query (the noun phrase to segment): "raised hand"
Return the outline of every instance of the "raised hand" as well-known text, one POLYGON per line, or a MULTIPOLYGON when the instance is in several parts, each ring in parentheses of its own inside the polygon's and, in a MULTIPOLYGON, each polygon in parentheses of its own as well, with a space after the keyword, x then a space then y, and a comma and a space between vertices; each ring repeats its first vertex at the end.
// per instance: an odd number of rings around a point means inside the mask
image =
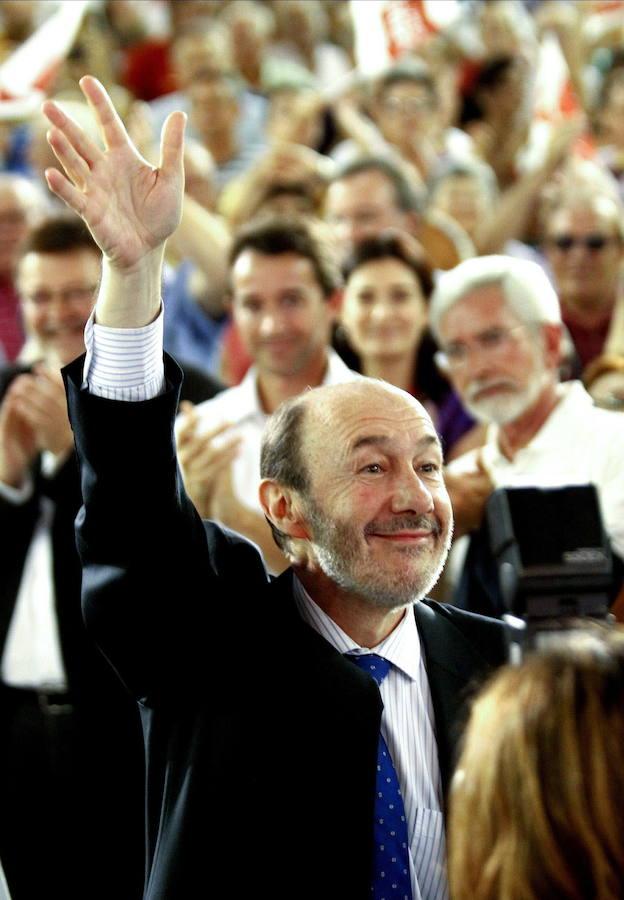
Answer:
POLYGON ((105 146, 103 151, 52 101, 46 101, 42 108, 52 127, 48 134, 48 140, 65 173, 52 169, 46 170, 46 180, 51 190, 84 219, 98 245, 111 265, 120 272, 133 271, 152 251, 161 249, 166 239, 176 228, 180 220, 184 180, 183 171, 183 138, 185 115, 181 112, 172 113, 163 127, 159 168, 155 168, 142 158, 131 141, 105 89, 94 77, 86 76, 79 81, 81 88, 96 118, 105 146))

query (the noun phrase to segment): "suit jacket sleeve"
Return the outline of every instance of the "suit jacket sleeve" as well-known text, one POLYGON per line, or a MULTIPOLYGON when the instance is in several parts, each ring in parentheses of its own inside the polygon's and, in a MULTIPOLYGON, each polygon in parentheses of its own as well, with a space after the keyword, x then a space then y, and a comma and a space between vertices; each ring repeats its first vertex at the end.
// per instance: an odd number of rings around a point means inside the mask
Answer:
POLYGON ((83 359, 79 359, 64 370, 70 415, 80 465, 83 506, 76 520, 77 544, 83 567, 83 612, 89 629, 134 696, 147 703, 164 694, 197 690, 197 661, 205 658, 210 645, 231 620, 231 607, 266 584, 267 575, 258 549, 244 539, 221 529, 214 523, 203 523, 185 492, 177 464, 173 427, 182 375, 176 363, 166 358, 167 391, 153 400, 132 403, 101 399, 81 389, 83 359))

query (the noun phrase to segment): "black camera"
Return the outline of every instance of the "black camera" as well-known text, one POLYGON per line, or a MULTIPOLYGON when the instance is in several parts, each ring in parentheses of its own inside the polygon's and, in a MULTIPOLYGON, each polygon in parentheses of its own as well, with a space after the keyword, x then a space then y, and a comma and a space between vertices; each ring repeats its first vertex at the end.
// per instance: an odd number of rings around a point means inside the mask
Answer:
POLYGON ((487 503, 486 512, 492 555, 497 565, 500 590, 506 611, 503 617, 508 626, 511 662, 519 660, 526 651, 552 640, 559 634, 581 626, 583 618, 608 621, 610 597, 613 585, 613 560, 609 541, 603 526, 598 496, 593 484, 552 488, 501 488, 494 491, 487 503))

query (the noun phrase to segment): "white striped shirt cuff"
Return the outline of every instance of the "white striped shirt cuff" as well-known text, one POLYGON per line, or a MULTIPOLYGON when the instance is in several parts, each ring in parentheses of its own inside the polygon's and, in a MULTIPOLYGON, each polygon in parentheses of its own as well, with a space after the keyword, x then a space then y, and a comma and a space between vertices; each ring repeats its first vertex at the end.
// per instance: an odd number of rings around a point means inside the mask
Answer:
POLYGON ((86 356, 83 373, 83 388, 87 388, 90 393, 103 398, 133 402, 151 399, 164 392, 165 386, 163 354, 163 308, 158 316, 151 324, 140 328, 112 328, 96 324, 93 312, 85 326, 85 338, 86 356))

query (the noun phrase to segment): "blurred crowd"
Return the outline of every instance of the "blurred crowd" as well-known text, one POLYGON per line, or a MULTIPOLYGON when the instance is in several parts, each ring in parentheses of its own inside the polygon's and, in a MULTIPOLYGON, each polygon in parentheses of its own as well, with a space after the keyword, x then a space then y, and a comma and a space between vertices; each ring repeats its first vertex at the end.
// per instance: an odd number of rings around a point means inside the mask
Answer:
MULTIPOLYGON (((187 112, 183 220, 168 245, 163 291, 165 347, 184 368, 186 391, 177 424, 179 458, 188 491, 201 514, 243 532, 259 545, 272 573, 287 566, 256 501, 260 438, 268 413, 307 386, 349 380, 359 372, 394 383, 424 402, 442 438, 457 528, 450 563, 437 589, 439 599, 490 615, 503 612, 487 550, 484 506, 495 486, 595 483, 615 561, 613 610, 620 611, 624 548, 624 397, 624 5, 620 0, 380 0, 96 0, 86 5, 75 39, 45 76, 45 91, 98 142, 102 140, 78 83, 83 74, 96 75, 111 94, 132 140, 146 159, 158 166, 160 131, 170 111, 187 112)), ((88 707, 89 679, 108 697, 116 693, 85 649, 78 622, 79 564, 71 543, 80 494, 58 370, 80 354, 99 279, 100 250, 46 187, 44 171, 57 163, 46 139, 47 121, 37 110, 16 110, 2 77, 5 65, 61 6, 44 0, 1 0, 0 13, 0 519, 11 538, 2 584, 0 713, 12 708, 14 690, 33 689, 47 698, 68 694, 67 707, 88 707), (46 581, 47 619, 34 615, 44 642, 33 649, 24 602, 39 596, 46 581), (64 554, 64 577, 49 563, 64 554), (75 608, 65 620, 60 597, 75 608)), ((26 806, 22 822, 0 830, 0 850, 16 900, 43 891, 21 845, 33 822, 26 806)), ((112 770, 118 788, 100 787, 102 809, 122 783, 136 784, 140 761, 137 714, 130 710, 105 751, 109 760, 132 744, 133 757, 112 770)), ((17 741, 8 762, 15 815, 24 805, 23 784, 31 780, 32 760, 23 765, 24 783, 17 780, 23 722, 10 720, 17 741)), ((125 854, 140 861, 140 801, 128 818, 125 854)), ((66 825, 76 828, 81 789, 75 787, 66 825)), ((95 747, 103 738, 88 715, 81 724, 95 747)), ((102 878, 101 896, 123 896, 116 882, 102 878)), ((49 788, 30 784, 36 798, 49 788)))
MULTIPOLYGON (((111 90, 131 134, 147 158, 157 160, 160 128, 170 110, 181 108, 188 113, 185 219, 171 246, 165 296, 168 347, 176 355, 230 384, 238 383, 251 361, 244 338, 230 320, 227 254, 236 229, 259 215, 286 213, 318 220, 341 264, 360 240, 392 229, 410 236, 423 262, 435 273, 471 256, 501 253, 537 261, 555 284, 570 339, 567 374, 581 375, 601 405, 619 407, 624 325, 620 285, 624 135, 620 113, 624 106, 623 8, 616 2, 459 1, 448 23, 435 21, 435 4, 401 2, 363 4, 313 0, 206 2, 199 0, 114 0, 90 4, 73 44, 48 87, 81 124, 91 119, 76 83, 83 73, 93 73, 111 90), (375 61, 371 14, 375 7, 385 45, 375 61)), ((37 355, 20 312, 14 280, 17 254, 28 229, 53 203, 41 180, 44 168, 55 162, 45 140, 46 126, 37 113, 18 121, 0 106, 1 224, 0 350, 8 362, 37 355)), ((56 10, 56 3, 22 1, 1 3, 1 52, 5 59, 56 10)), ((362 367, 359 327, 347 304, 336 315, 334 342, 348 363, 362 367)), ((436 372, 404 372, 403 383, 430 400, 443 391, 436 372)), ((409 335, 413 351, 426 338, 426 316, 421 316, 409 335)), ((452 431, 448 451, 467 423, 452 431)))

